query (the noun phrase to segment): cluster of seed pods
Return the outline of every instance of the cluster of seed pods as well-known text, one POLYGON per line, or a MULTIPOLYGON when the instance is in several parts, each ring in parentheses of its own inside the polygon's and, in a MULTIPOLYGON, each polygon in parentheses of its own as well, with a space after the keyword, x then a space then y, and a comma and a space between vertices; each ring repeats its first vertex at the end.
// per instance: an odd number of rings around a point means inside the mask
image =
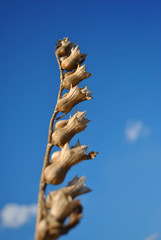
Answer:
MULTIPOLYGON (((86 128, 89 121, 86 117, 86 111, 82 112, 76 110, 75 114, 68 119, 56 121, 51 137, 52 141, 52 147, 57 146, 61 149, 55 152, 51 155, 49 163, 43 172, 43 177, 45 184, 57 185, 62 183, 67 173, 72 166, 86 160, 93 159, 96 155, 98 153, 93 151, 86 153, 88 145, 82 145, 78 142, 72 147, 69 146, 71 138, 86 128)), ((45 201, 47 212, 46 216, 39 221, 37 232, 37 240, 54 240, 58 238, 63 234, 65 234, 72 228, 78 224, 82 216, 82 207, 79 199, 75 200, 76 197, 80 195, 91 191, 85 184, 85 177, 80 178, 76 177, 66 186, 56 191, 50 192, 45 201), (65 220, 68 218, 67 224, 65 220)), ((55 110, 58 114, 60 112, 66 114, 70 112, 73 108, 75 106, 81 102, 92 99, 92 91, 88 91, 87 85, 82 88, 79 88, 78 84, 83 80, 91 76, 91 73, 87 72, 85 65, 83 63, 87 55, 80 53, 79 46, 72 42, 71 43, 67 37, 58 41, 56 45, 56 56, 59 61, 60 69, 62 70, 63 74, 62 82, 63 88, 69 91, 58 99, 55 110)))

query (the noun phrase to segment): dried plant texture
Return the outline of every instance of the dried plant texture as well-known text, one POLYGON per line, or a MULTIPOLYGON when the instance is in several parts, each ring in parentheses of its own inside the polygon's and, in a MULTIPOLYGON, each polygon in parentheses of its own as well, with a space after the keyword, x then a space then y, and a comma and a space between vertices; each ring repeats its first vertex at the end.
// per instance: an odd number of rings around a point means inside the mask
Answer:
POLYGON ((87 90, 87 86, 83 87, 85 88, 80 88, 77 86, 73 87, 71 87, 70 91, 68 93, 64 94, 62 98, 57 102, 56 110, 65 113, 67 113, 71 111, 71 109, 79 103, 83 101, 92 99, 92 95, 91 97, 92 91, 87 90))
POLYGON ((74 72, 66 72, 64 75, 64 79, 63 84, 64 88, 68 89, 69 91, 72 85, 72 87, 73 87, 77 85, 83 80, 90 77, 91 75, 91 73, 87 72, 85 66, 85 64, 81 66, 79 64, 77 68, 74 72))
POLYGON ((71 196, 73 199, 80 195, 87 193, 91 191, 91 189, 86 186, 85 181, 85 176, 84 176, 80 178, 79 178, 76 176, 72 181, 67 184, 69 185, 65 187, 60 189, 60 190, 55 191, 51 192, 50 193, 47 197, 46 202, 46 207, 50 209, 52 205, 52 199, 54 198, 58 191, 64 191, 65 194, 71 195, 71 196))
POLYGON ((56 240, 62 235, 67 233, 72 228, 78 224, 82 216, 82 207, 79 199, 75 200, 78 196, 92 191, 85 185, 85 177, 80 178, 76 177, 65 187, 59 189, 59 190, 50 192, 46 198, 45 196, 45 192, 47 184, 56 185, 62 183, 71 167, 83 161, 95 158, 98 152, 91 151, 86 153, 88 145, 80 145, 79 140, 75 146, 70 147, 69 145, 71 138, 80 132, 85 130, 89 121, 86 117, 86 111, 80 112, 77 109, 76 112, 71 118, 58 121, 57 120, 61 118, 72 110, 74 106, 84 101, 92 99, 92 91, 89 91, 87 87, 79 88, 78 85, 81 81, 91 76, 91 73, 86 71, 85 64, 81 66, 87 55, 80 53, 79 47, 75 43, 70 42, 68 38, 64 38, 56 43, 55 52, 60 71, 60 87, 56 106, 50 121, 48 139, 42 172, 40 182, 40 186, 38 200, 38 211, 36 227, 35 240, 56 240), (60 150, 55 152, 51 155, 51 151, 54 146, 57 146, 61 148, 60 150), (62 92, 65 87, 69 91, 62 96, 62 92), (57 113, 64 113, 64 114, 56 119, 57 113))
POLYGON ((43 240, 44 239, 57 239, 60 235, 65 234, 73 227, 78 224, 82 216, 81 211, 82 213, 82 207, 80 203, 80 200, 73 200, 73 199, 70 194, 67 194, 62 190, 57 191, 54 196, 52 196, 50 204, 50 211, 47 215, 46 218, 42 219, 39 223, 38 228, 39 239, 43 240), (67 224, 64 224, 65 221, 68 216, 69 220, 67 224))
POLYGON ((68 38, 64 38, 63 40, 57 42, 56 49, 56 55, 59 57, 67 56, 71 48, 75 46, 76 44, 72 42, 70 42, 68 38))
POLYGON ((55 145, 59 147, 63 147, 65 144, 65 143, 70 141, 73 136, 82 131, 87 127, 87 123, 90 121, 86 118, 86 113, 85 111, 83 112, 77 112, 68 120, 67 124, 63 127, 58 128, 53 132, 52 137, 52 141, 53 145, 55 145))
POLYGON ((62 68, 65 70, 70 71, 76 68, 78 63, 80 62, 81 63, 84 61, 87 55, 85 54, 80 53, 79 46, 74 47, 76 48, 73 47, 71 50, 71 52, 69 56, 67 57, 63 57, 60 59, 61 61, 62 68))
POLYGON ((80 163, 81 161, 94 158, 94 156, 98 153, 95 153, 91 155, 90 152, 87 156, 86 151, 88 146, 84 145, 82 145, 76 146, 71 149, 70 150, 69 145, 70 144, 66 143, 63 148, 59 152, 55 152, 52 156, 51 162, 53 162, 45 169, 44 174, 45 182, 51 184, 56 185, 62 183, 66 175, 70 168, 76 164, 80 163))
MULTIPOLYGON (((42 240, 45 236, 53 237, 51 239, 56 239, 62 234, 67 233, 67 231, 71 228, 71 224, 72 222, 72 227, 76 225, 79 221, 82 216, 81 211, 82 213, 82 207, 79 200, 74 201, 75 198, 80 195, 87 193, 91 191, 92 190, 88 188, 85 183, 85 177, 81 177, 81 178, 76 177, 70 182, 69 182, 68 186, 56 191, 51 192, 47 197, 46 202, 46 207, 51 210, 50 211, 46 218, 41 221, 39 225, 39 233, 42 240), (64 222, 68 216, 70 218, 69 222, 65 225, 64 226, 64 222)), ((46 237, 45 239, 50 239, 46 237)))

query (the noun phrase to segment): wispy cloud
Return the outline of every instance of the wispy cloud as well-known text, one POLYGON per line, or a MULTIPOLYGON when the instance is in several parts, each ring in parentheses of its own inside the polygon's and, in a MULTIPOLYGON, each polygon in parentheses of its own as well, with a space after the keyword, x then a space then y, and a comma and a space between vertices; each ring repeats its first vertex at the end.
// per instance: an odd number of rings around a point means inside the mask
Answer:
POLYGON ((125 135, 126 139, 130 142, 134 142, 140 138, 140 137, 149 135, 150 131, 151 130, 147 127, 145 125, 142 121, 135 121, 129 120, 126 125, 125 130, 125 135))
POLYGON ((159 236, 158 233, 155 233, 145 238, 145 240, 156 240, 158 237, 159 236))
POLYGON ((17 228, 25 224, 32 218, 36 216, 37 212, 37 204, 25 205, 20 205, 12 203, 5 205, 1 211, 0 214, 1 219, 1 223, 3 227, 13 228, 17 228))

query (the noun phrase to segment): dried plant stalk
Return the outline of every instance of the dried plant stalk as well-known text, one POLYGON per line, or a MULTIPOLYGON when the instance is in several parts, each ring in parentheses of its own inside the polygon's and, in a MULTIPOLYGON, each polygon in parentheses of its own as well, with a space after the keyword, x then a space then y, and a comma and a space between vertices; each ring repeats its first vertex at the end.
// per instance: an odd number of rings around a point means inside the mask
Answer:
POLYGON ((56 119, 57 114, 60 112, 66 113, 63 116, 72 110, 74 106, 83 101, 91 99, 92 92, 88 90, 86 85, 84 88, 79 88, 78 85, 81 81, 91 76, 91 73, 86 72, 85 65, 81 66, 87 55, 80 53, 79 47, 75 43, 70 42, 68 38, 64 38, 56 43, 55 52, 60 71, 60 87, 56 106, 50 121, 48 139, 42 172, 40 182, 40 186, 38 200, 38 211, 36 227, 35 240, 54 240, 58 238, 63 234, 65 234, 72 228, 78 224, 82 216, 82 207, 79 199, 75 200, 76 197, 80 195, 91 191, 85 184, 85 177, 80 178, 76 177, 66 186, 56 191, 52 191, 45 200, 45 190, 48 183, 54 185, 62 183, 67 173, 72 166, 86 160, 95 158, 97 152, 92 151, 87 154, 86 155, 87 145, 80 145, 79 140, 74 147, 69 148, 69 143, 72 137, 86 128, 89 121, 86 117, 86 111, 82 112, 77 111, 73 116, 67 119, 56 122, 53 130, 53 126, 55 121, 62 117, 62 116, 56 119), (51 152, 54 144, 62 149, 53 153, 50 158, 51 152), (62 96, 64 88, 68 89, 70 91, 62 96))

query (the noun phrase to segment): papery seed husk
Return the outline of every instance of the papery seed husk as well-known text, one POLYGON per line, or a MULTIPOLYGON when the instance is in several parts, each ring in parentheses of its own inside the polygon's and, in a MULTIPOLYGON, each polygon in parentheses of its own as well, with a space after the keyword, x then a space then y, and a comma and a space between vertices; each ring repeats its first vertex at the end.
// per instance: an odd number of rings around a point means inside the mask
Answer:
POLYGON ((69 216, 78 205, 80 205, 80 200, 73 201, 73 200, 70 195, 65 194, 64 191, 60 191, 62 190, 58 191, 54 198, 52 199, 52 203, 50 213, 53 216, 58 220, 63 223, 65 219, 69 216))
POLYGON ((51 161, 50 159, 51 163, 55 162, 59 159, 60 155, 61 152, 59 151, 57 151, 53 153, 51 157, 51 161))
POLYGON ((69 52, 73 46, 74 47, 76 44, 74 43, 69 41, 68 38, 63 38, 65 39, 61 40, 57 47, 56 54, 59 58, 60 57, 66 56, 70 53, 69 52))
POLYGON ((47 184, 57 185, 62 183, 65 177, 68 170, 68 168, 61 165, 52 163, 53 164, 51 164, 47 167, 46 168, 44 171, 44 179, 47 184))
POLYGON ((69 142, 74 135, 84 130, 87 126, 86 124, 90 121, 85 117, 86 115, 86 111, 82 112, 77 111, 73 116, 72 118, 71 116, 69 120, 68 118, 68 122, 66 126, 62 128, 60 128, 54 131, 52 135, 52 143, 57 146, 59 147, 63 147, 66 142, 69 142))
POLYGON ((53 144, 59 147, 63 147, 66 142, 69 142, 74 135, 84 130, 87 126, 83 124, 80 123, 78 127, 69 130, 65 127, 62 129, 55 130, 52 135, 52 140, 53 144))
POLYGON ((46 199, 46 206, 47 208, 51 208, 52 199, 54 198, 58 191, 64 191, 64 193, 70 195, 72 198, 73 199, 78 196, 89 192, 92 190, 86 186, 85 181, 85 176, 84 176, 80 178, 76 177, 70 182, 69 182, 68 186, 64 187, 59 190, 51 192, 48 195, 46 199))
POLYGON ((39 239, 44 239, 45 235, 46 237, 47 231, 47 224, 46 219, 43 219, 39 222, 38 227, 38 231, 37 229, 38 233, 39 239))
POLYGON ((64 94, 62 98, 58 100, 56 108, 56 110, 61 112, 66 113, 70 112, 73 107, 79 103, 83 101, 92 99, 91 95, 92 91, 89 91, 86 86, 84 88, 80 88, 77 86, 73 87, 71 87, 70 91, 68 93, 64 94))
MULTIPOLYGON (((68 143, 66 143, 61 150, 57 158, 56 157, 56 161, 53 160, 53 163, 46 167, 46 168, 44 171, 44 178, 46 183, 49 183, 55 185, 60 184, 64 179, 66 175, 70 168, 76 164, 77 164, 84 160, 91 159, 91 156, 86 154, 87 146, 85 145, 83 145, 70 149, 68 143)), ((77 185, 81 185, 85 183, 83 181, 79 180, 79 184, 78 182, 77 185)))
POLYGON ((86 73, 85 65, 81 66, 80 68, 79 64, 75 72, 71 72, 71 73, 68 72, 64 74, 63 86, 67 89, 70 90, 71 86, 73 87, 77 85, 83 80, 91 76, 91 73, 87 72, 86 73))
POLYGON ((68 120, 61 120, 57 122, 54 127, 55 130, 59 128, 62 128, 66 126, 68 122, 68 120))
POLYGON ((70 71, 74 69, 79 61, 79 60, 84 59, 85 59, 87 55, 85 54, 80 53, 79 47, 77 45, 76 47, 71 49, 71 53, 68 57, 64 59, 60 59, 61 61, 61 65, 64 70, 70 71))

